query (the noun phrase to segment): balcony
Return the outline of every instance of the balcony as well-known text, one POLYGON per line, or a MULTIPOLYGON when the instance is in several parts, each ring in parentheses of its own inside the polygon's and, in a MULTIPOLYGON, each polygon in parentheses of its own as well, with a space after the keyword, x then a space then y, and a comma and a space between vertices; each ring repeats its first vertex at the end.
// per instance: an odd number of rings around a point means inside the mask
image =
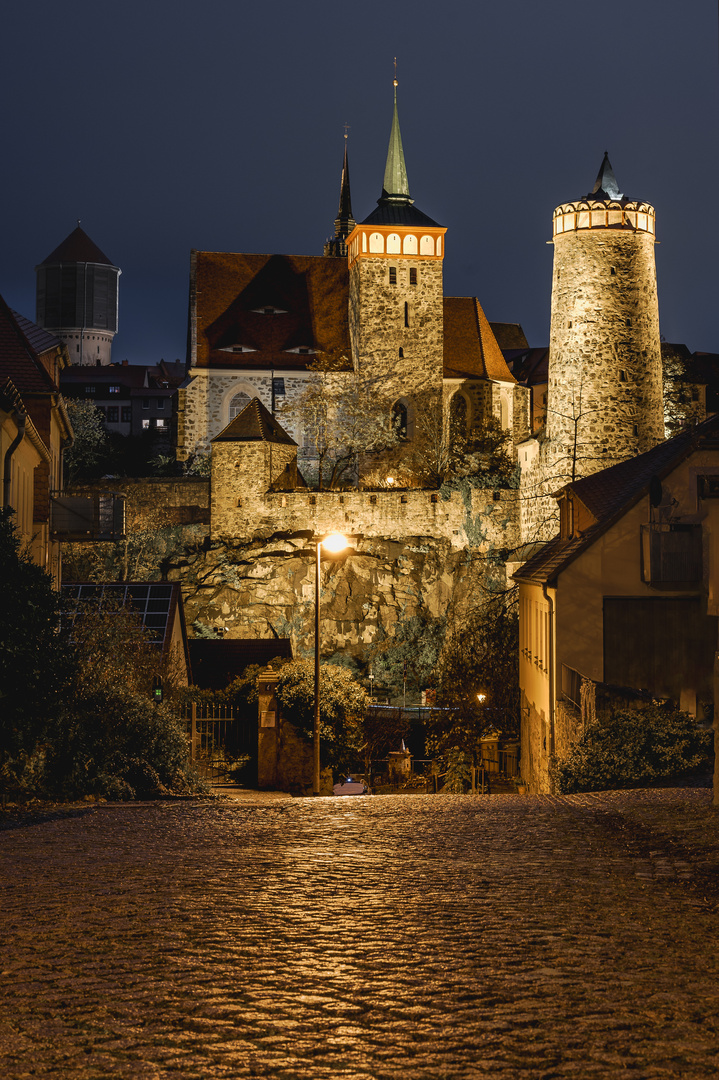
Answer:
POLYGON ((97 493, 85 496, 69 496, 56 494, 51 497, 50 530, 53 539, 66 542, 113 541, 125 539, 125 497, 111 493, 97 493))

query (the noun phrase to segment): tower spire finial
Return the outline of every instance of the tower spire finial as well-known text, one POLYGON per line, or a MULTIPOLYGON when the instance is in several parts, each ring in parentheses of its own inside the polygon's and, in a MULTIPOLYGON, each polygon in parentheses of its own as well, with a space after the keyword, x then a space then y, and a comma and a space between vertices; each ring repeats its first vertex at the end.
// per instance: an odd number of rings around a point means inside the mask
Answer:
POLYGON ((383 184, 382 199, 398 199, 404 202, 411 201, 399 123, 397 104, 397 85, 396 58, 394 58, 394 109, 383 184))

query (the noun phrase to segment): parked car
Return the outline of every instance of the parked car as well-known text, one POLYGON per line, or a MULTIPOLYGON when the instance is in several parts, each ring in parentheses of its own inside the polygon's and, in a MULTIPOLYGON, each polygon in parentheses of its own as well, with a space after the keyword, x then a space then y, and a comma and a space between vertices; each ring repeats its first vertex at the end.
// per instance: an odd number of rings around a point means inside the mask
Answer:
POLYGON ((362 781, 356 781, 350 776, 334 785, 333 792, 334 796, 364 795, 369 794, 369 790, 366 784, 362 781))

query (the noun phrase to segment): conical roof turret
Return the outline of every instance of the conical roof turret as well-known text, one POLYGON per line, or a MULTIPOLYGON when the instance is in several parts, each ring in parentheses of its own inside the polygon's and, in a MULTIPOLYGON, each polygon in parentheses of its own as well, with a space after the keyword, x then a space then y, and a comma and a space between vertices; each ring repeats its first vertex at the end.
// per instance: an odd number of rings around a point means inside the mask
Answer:
POLYGON ((80 226, 79 220, 77 226, 39 265, 43 266, 51 266, 74 263, 91 263, 111 266, 115 266, 80 226))
POLYGON ((608 157, 608 152, 605 151, 603 160, 598 173, 593 189, 586 197, 587 199, 619 201, 623 199, 624 195, 619 191, 617 181, 612 167, 608 157))

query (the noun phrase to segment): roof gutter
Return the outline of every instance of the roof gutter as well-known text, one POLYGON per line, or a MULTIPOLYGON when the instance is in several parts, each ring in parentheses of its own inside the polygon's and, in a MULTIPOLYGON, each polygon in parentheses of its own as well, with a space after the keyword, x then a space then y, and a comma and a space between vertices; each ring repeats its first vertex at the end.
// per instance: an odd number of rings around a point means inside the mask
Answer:
POLYGON ((17 434, 6 451, 4 457, 3 480, 3 507, 8 508, 9 502, 11 479, 12 459, 15 452, 24 438, 27 420, 27 414, 23 410, 16 406, 10 413, 17 427, 17 434))
POLYGON ((549 639, 548 643, 549 663, 549 718, 550 740, 549 752, 550 760, 554 759, 555 752, 556 672, 556 630, 555 626, 556 612, 554 597, 549 594, 547 582, 542 584, 542 592, 549 609, 549 639))

